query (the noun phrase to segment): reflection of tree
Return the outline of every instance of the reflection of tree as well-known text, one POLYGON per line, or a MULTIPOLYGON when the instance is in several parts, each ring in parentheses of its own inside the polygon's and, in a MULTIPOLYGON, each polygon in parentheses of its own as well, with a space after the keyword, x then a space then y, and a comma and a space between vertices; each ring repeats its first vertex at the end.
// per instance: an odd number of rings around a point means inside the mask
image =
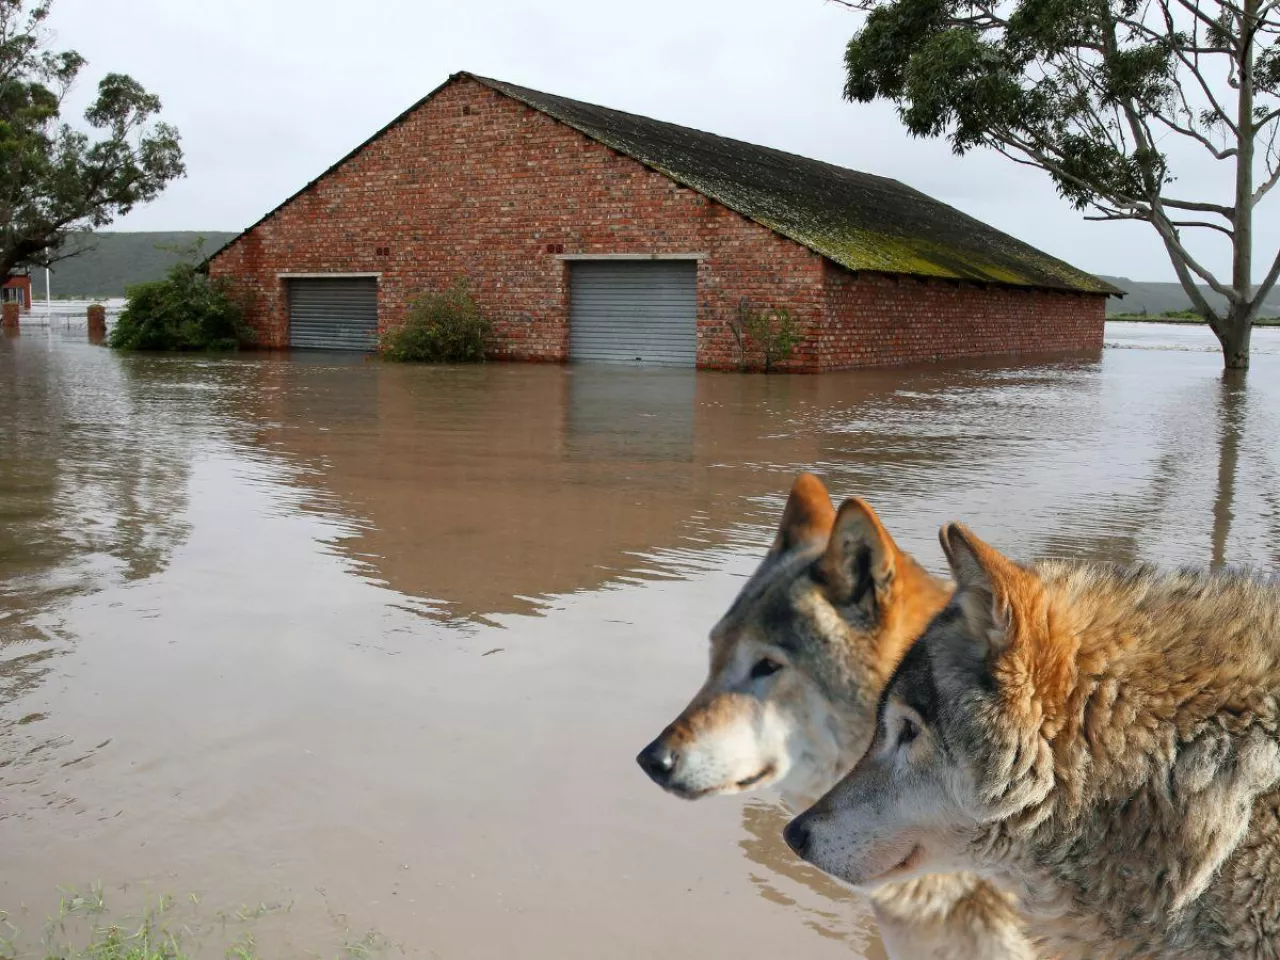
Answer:
POLYGON ((48 660, 74 642, 59 623, 58 609, 71 599, 94 591, 115 580, 140 580, 159 572, 188 531, 184 518, 194 425, 180 420, 181 398, 188 397, 189 365, 140 360, 123 360, 79 342, 33 341, 0 345, 0 480, 0 493, 6 506, 0 531, 0 707, 31 691, 48 668, 48 660))
POLYGON ((750 873, 751 879, 764 899, 797 912, 807 927, 822 937, 846 941, 857 956, 875 960, 884 957, 868 904, 847 890, 829 876, 797 859, 781 839, 782 832, 792 815, 782 807, 753 799, 743 806, 743 827, 746 833, 739 845, 749 859, 765 868, 766 873, 750 873), (793 893, 786 892, 787 883, 793 887, 793 893), (811 900, 810 904, 801 903, 801 899, 811 900))
POLYGON ((1219 449, 1217 486, 1213 508, 1212 563, 1215 568, 1226 564, 1227 548, 1232 524, 1240 441, 1243 423, 1245 394, 1245 371, 1225 370, 1222 375, 1219 399, 1219 449))

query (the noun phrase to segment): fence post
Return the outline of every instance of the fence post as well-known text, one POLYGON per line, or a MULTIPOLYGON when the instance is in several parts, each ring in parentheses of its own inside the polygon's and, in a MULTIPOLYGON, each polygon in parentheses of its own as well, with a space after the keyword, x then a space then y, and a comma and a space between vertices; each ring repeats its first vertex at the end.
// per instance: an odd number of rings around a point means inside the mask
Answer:
POLYGON ((89 305, 87 309, 87 317, 88 337, 91 343, 100 343, 105 339, 107 326, 105 306, 98 303, 89 305))
POLYGON ((20 314, 21 308, 19 303, 15 301, 5 301, 3 304, 3 316, 0 322, 0 328, 7 332, 18 332, 20 325, 20 314))

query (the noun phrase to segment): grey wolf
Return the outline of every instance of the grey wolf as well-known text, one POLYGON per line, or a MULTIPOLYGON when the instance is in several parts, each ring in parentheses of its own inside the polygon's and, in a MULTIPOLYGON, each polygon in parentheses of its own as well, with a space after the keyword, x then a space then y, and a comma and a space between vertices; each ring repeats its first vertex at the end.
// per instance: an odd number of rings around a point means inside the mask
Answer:
MULTIPOLYGON (((878 698, 900 659, 951 595, 951 585, 930 575, 895 543, 872 508, 859 498, 844 502, 837 515, 825 486, 813 475, 803 474, 795 481, 771 550, 711 633, 710 667, 705 683, 678 717, 636 759, 657 784, 678 797, 692 799, 777 787, 793 809, 802 809, 831 787, 861 756, 873 736, 878 698)), ((1032 958, 1010 898, 971 875, 925 878, 880 889, 871 897, 884 941, 894 958, 1032 958)))
POLYGON ((1244 573, 1175 572, 1064 562, 1016 564, 957 524, 942 531, 942 540, 957 586, 954 596, 900 663, 881 700, 873 743, 848 776, 784 831, 788 844, 810 863, 863 889, 941 870, 973 870, 1013 891, 1040 946, 1074 958, 1280 958, 1280 587, 1244 573))

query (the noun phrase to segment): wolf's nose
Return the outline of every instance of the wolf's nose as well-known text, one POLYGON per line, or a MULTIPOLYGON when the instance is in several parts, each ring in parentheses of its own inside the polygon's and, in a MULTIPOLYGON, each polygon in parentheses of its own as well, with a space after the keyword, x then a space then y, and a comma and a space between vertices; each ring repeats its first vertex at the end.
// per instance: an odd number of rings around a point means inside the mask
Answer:
POLYGON ((677 758, 676 753, 659 740, 655 740, 637 755, 637 762, 650 778, 660 785, 665 785, 675 767, 677 758))
POLYGON ((785 841, 795 854, 803 858, 810 839, 808 824, 802 816, 791 821, 784 830, 783 835, 785 841))

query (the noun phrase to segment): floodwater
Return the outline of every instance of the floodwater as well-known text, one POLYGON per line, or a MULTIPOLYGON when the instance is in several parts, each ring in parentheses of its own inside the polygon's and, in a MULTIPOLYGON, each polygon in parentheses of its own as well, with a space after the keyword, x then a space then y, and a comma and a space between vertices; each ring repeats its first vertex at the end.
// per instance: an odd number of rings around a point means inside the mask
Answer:
POLYGON ((861 903, 792 859, 777 836, 786 818, 769 797, 681 803, 650 785, 631 758, 682 706, 703 678, 706 633, 755 564, 797 470, 816 469, 839 495, 867 496, 904 545, 937 570, 936 527, 956 517, 1013 554, 1205 563, 1280 563, 1280 332, 1259 329, 1248 380, 1225 382, 1206 330, 1113 323, 1101 357, 978 363, 804 378, 558 367, 407 368, 330 356, 122 357, 55 330, 0 341, 0 909, 27 931, 55 909, 60 886, 102 881, 109 898, 193 894, 208 911, 267 903, 274 955, 330 954, 335 929, 380 932, 395 953, 446 958, 766 957, 799 950, 812 959, 881 955, 861 903))

